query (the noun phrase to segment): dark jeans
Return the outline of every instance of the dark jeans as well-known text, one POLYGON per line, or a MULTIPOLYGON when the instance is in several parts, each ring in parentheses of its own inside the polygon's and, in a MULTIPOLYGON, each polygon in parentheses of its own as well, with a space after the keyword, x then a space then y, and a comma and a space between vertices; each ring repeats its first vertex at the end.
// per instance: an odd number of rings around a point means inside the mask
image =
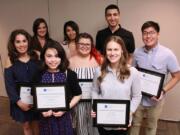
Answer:
POLYGON ((99 134, 102 135, 127 135, 128 133, 128 131, 126 130, 107 130, 102 127, 98 127, 99 134))

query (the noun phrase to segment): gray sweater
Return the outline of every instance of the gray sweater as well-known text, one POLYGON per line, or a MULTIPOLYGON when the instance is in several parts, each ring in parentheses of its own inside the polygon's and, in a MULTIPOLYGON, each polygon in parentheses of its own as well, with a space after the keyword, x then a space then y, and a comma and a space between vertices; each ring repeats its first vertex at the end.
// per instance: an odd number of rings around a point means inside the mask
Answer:
POLYGON ((141 100, 142 94, 141 96, 140 85, 140 77, 138 71, 133 67, 129 67, 130 69, 130 75, 128 79, 125 79, 123 83, 117 79, 117 77, 116 72, 115 74, 109 66, 107 69, 108 72, 100 85, 101 90, 101 94, 99 94, 99 86, 97 83, 97 79, 100 75, 101 73, 100 68, 98 68, 96 69, 93 81, 92 99, 113 99, 126 100, 130 100, 130 111, 134 113, 136 110, 141 100))

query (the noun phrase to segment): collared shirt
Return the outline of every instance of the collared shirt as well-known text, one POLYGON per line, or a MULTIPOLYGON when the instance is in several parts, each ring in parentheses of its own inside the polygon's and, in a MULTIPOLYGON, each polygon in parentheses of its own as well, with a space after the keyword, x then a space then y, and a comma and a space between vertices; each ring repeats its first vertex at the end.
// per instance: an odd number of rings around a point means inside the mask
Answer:
MULTIPOLYGON (((169 72, 172 73, 179 71, 180 71, 180 67, 178 63, 177 59, 173 52, 169 49, 159 44, 157 44, 156 47, 153 48, 149 50, 146 49, 145 46, 142 47, 135 50, 133 64, 133 66, 135 66, 146 69, 154 71, 161 73, 166 74, 166 79, 164 80, 167 80, 167 76, 169 72)), ((152 106, 157 104, 157 102, 152 100, 149 98, 145 96, 143 96, 141 103, 142 105, 147 106, 152 106)))
POLYGON ((103 51, 103 47, 104 48, 105 41, 108 37, 113 36, 111 35, 119 36, 124 40, 126 48, 128 52, 129 53, 133 53, 135 49, 135 43, 134 38, 132 32, 129 31, 123 28, 119 25, 120 26, 118 30, 113 33, 112 32, 109 27, 106 28, 102 30, 98 31, 97 35, 96 36, 96 49, 100 51, 102 55, 103 51))
POLYGON ((130 110, 131 112, 135 112, 141 100, 142 94, 141 96, 140 85, 140 77, 138 72, 134 67, 130 67, 130 74, 129 78, 125 79, 124 82, 122 82, 117 78, 117 74, 109 67, 107 69, 107 73, 100 85, 98 83, 97 78, 101 75, 101 71, 100 68, 96 68, 95 74, 94 76, 93 85, 92 98, 95 99, 107 99, 130 100, 130 110), (98 92, 101 91, 101 93, 98 92))

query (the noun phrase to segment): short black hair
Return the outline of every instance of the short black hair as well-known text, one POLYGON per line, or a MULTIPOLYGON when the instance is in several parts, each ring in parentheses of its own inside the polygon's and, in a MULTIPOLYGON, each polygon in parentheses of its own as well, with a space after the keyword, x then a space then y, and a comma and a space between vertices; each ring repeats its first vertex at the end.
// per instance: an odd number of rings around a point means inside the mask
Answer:
POLYGON ((105 16, 107 14, 107 10, 112 9, 118 9, 116 10, 120 13, 119 7, 118 6, 114 4, 112 4, 108 5, 105 9, 105 16))
POLYGON ((153 27, 156 31, 157 32, 159 33, 160 31, 160 27, 158 23, 153 21, 148 21, 146 22, 142 25, 141 30, 143 33, 144 29, 151 27, 153 27))

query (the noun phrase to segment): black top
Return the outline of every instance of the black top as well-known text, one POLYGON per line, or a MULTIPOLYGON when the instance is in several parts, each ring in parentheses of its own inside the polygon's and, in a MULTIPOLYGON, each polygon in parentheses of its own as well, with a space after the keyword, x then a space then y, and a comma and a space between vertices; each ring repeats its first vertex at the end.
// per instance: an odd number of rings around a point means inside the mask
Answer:
POLYGON ((69 95, 68 93, 69 97, 69 103, 70 101, 71 100, 73 96, 77 96, 82 94, 81 88, 79 84, 79 82, 77 78, 77 74, 73 71, 69 69, 67 71, 67 79, 66 86, 69 91, 69 95))
POLYGON ((42 48, 40 43, 37 37, 35 36, 33 37, 32 38, 32 49, 34 50, 38 50, 36 51, 42 52, 43 48, 46 46, 47 46, 47 43, 53 41, 54 41, 54 40, 50 38, 46 39, 44 46, 44 47, 42 48))
POLYGON ((108 37, 113 35, 118 36, 119 36, 124 40, 126 48, 128 52, 129 53, 133 53, 135 49, 135 43, 134 38, 132 32, 129 31, 123 28, 119 25, 120 26, 118 30, 113 33, 112 32, 109 27, 106 28, 102 30, 98 31, 97 35, 96 36, 96 49, 100 51, 102 55, 103 53, 103 48, 105 47, 103 47, 105 43, 105 41, 108 37))
POLYGON ((19 122, 23 122, 23 123, 28 121, 37 120, 39 117, 38 113, 36 113, 31 109, 27 111, 23 111, 16 103, 20 98, 19 92, 17 86, 18 83, 31 83, 34 75, 38 73, 39 69, 39 61, 34 60, 30 59, 29 61, 25 63, 19 60, 15 61, 13 65, 8 68, 5 68, 5 72, 4 73, 6 90, 10 100, 10 114, 14 120, 18 121, 19 122))
POLYGON ((39 65, 39 61, 34 60, 30 59, 29 61, 25 63, 18 60, 10 67, 9 68, 5 68, 5 72, 4 74, 5 80, 5 84, 8 96, 9 96, 11 102, 16 103, 20 98, 20 96, 18 94, 17 87, 17 83, 24 83, 28 82, 28 83, 32 82, 33 76, 38 73, 39 68, 38 63, 39 65))

